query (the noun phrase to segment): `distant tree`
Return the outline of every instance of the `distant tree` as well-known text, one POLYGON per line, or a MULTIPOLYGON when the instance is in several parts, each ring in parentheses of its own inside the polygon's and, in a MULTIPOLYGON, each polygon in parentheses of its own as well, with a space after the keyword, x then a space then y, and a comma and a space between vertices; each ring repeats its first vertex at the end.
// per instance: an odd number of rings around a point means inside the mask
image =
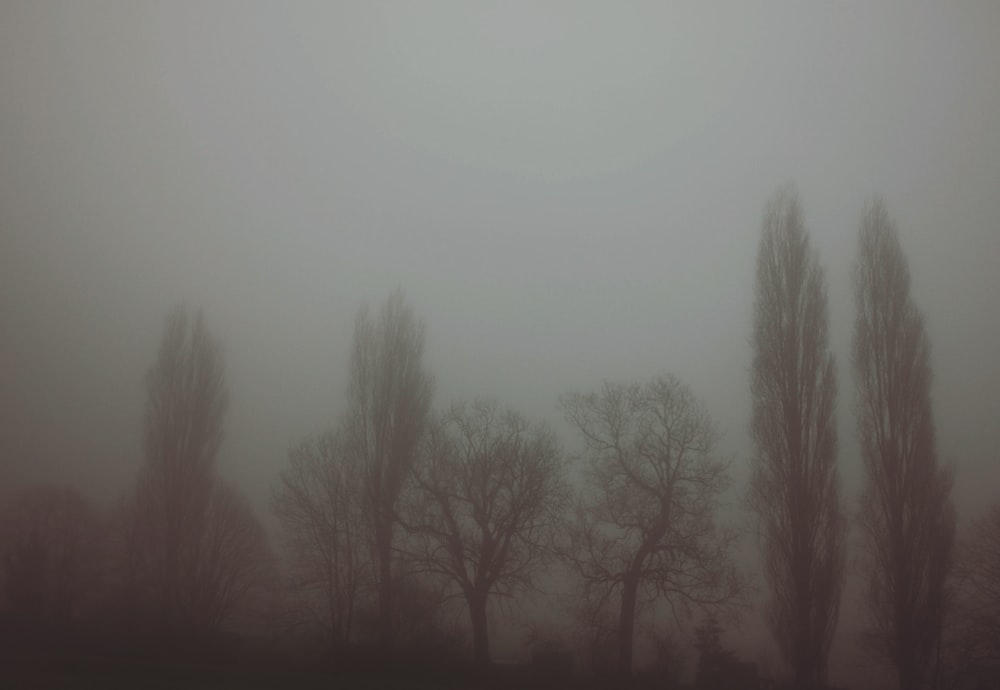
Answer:
POLYGON ((215 473, 215 461, 222 440, 224 415, 228 404, 221 349, 207 329, 200 312, 193 321, 184 309, 177 308, 168 316, 156 362, 147 375, 147 395, 144 436, 145 463, 141 469, 134 508, 140 532, 133 544, 142 550, 146 574, 150 580, 150 595, 158 605, 161 624, 168 629, 181 628, 183 586, 197 567, 198 550, 205 527, 215 473))
POLYGON ((439 575, 454 585, 466 602, 471 620, 475 662, 482 667, 490 663, 487 610, 490 597, 509 597, 532 582, 533 569, 547 553, 567 495, 560 453, 554 436, 545 426, 532 426, 511 410, 503 411, 493 402, 478 400, 470 405, 457 405, 430 425, 423 459, 415 471, 415 490, 403 520, 412 536, 409 551, 411 565, 426 573, 439 575))
POLYGON ((698 663, 695 680, 695 688, 716 688, 720 686, 728 671, 728 667, 736 660, 731 651, 724 648, 721 642, 722 628, 716 615, 709 614, 695 630, 695 641, 694 646, 698 653, 698 663))
POLYGON ((860 520, 865 538, 870 624, 881 648, 896 669, 900 688, 918 688, 941 632, 956 519, 950 497, 952 476, 937 463, 930 396, 929 345, 922 316, 910 298, 910 276, 897 232, 882 203, 877 200, 866 205, 860 228, 860 250, 854 274, 857 313, 852 358, 857 381, 857 415, 867 483, 861 500, 860 520))
POLYGON ((455 599, 440 579, 413 571, 411 564, 400 558, 400 569, 403 575, 394 579, 393 588, 393 639, 395 644, 394 653, 417 660, 428 655, 436 656, 432 663, 464 662, 463 638, 457 629, 456 619, 459 612, 449 605, 455 599))
POLYGON ((391 651, 393 632, 393 558, 399 498, 410 477, 430 407, 433 389, 432 380, 423 367, 424 329, 398 288, 389 297, 376 320, 371 319, 366 308, 361 309, 356 318, 348 397, 345 445, 363 468, 367 511, 371 524, 371 534, 378 595, 378 634, 382 651, 391 651))
POLYGON ((618 673, 628 676, 632 671, 633 643, 638 603, 664 599, 676 614, 693 606, 705 609, 737 602, 744 588, 732 558, 738 535, 715 524, 720 495, 728 485, 727 464, 713 455, 717 433, 706 410, 685 385, 666 375, 642 385, 605 384, 598 393, 573 393, 562 397, 561 406, 585 444, 586 488, 568 528, 568 543, 562 551, 583 581, 583 599, 594 612, 594 621, 599 624, 610 602, 618 599, 616 635, 618 673))
POLYGON ((954 605, 951 611, 947 635, 949 639, 950 674, 955 680, 980 676, 992 673, 994 683, 1000 680, 1000 504, 994 504, 986 514, 972 523, 959 544, 954 581, 954 605))
MULTIPOLYGON (((591 675, 609 682, 621 682, 619 620, 621 616, 621 602, 613 600, 616 592, 611 585, 601 585, 586 578, 581 578, 582 587, 569 608, 574 626, 574 644, 581 652, 584 667, 591 675)), ((583 524, 582 509, 578 502, 567 530, 570 537, 570 549, 574 546, 573 541, 579 542, 578 527, 583 524)), ((581 555, 572 552, 564 553, 573 564, 581 555)), ((580 574, 579 563, 574 569, 580 574)))
POLYGON ((178 639, 189 633, 215 631, 263 570, 268 559, 264 534, 245 501, 216 479, 216 459, 223 435, 223 420, 228 401, 221 348, 205 327, 201 313, 193 319, 181 308, 169 314, 157 358, 148 374, 144 438, 145 457, 135 492, 124 517, 124 571, 129 579, 123 586, 134 606, 141 608, 135 615, 152 616, 161 632, 178 639))
POLYGON ((289 454, 289 462, 272 497, 272 507, 280 522, 291 564, 293 585, 297 595, 305 599, 304 611, 328 633, 335 646, 348 645, 352 640, 358 599, 361 587, 367 578, 369 563, 366 557, 368 544, 367 516, 364 512, 364 475, 354 456, 344 450, 341 433, 330 432, 298 444, 289 454))
POLYGON ((795 686, 806 690, 824 686, 830 645, 837 625, 845 563, 846 523, 841 502, 836 458, 837 448, 835 413, 836 385, 834 359, 828 347, 827 295, 823 271, 810 245, 795 192, 788 188, 779 191, 766 206, 758 252, 754 303, 751 435, 756 447, 747 502, 756 516, 770 598, 767 607, 769 627, 793 673, 795 686))
POLYGON ((3 591, 7 606, 22 635, 39 635, 63 633, 76 623, 89 605, 93 604, 103 576, 105 547, 100 521, 86 500, 74 489, 40 486, 17 493, 0 518, 0 551, 2 555, 3 591))
POLYGON ((259 613, 271 591, 274 579, 273 559, 268 547, 265 533, 245 497, 227 484, 217 480, 213 485, 207 509, 204 529, 201 533, 193 568, 185 585, 185 615, 201 633, 217 632, 225 621, 240 611, 249 614, 259 613))
POLYGON ((652 643, 655 656, 645 671, 645 675, 660 688, 666 689, 682 687, 687 661, 682 639, 674 633, 657 629, 652 626, 647 639, 652 643))

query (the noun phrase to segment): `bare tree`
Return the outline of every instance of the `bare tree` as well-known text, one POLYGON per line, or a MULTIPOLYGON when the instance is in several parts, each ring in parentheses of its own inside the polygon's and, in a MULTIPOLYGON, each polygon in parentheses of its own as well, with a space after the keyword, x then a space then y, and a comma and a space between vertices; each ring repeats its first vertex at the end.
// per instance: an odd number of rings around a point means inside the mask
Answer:
POLYGON ((698 653, 698 661, 694 684, 695 688, 715 688, 724 687, 725 676, 736 659, 732 651, 725 648, 721 641, 723 629, 716 615, 709 614, 694 631, 694 646, 698 653))
POLYGON ((859 256, 854 274, 857 315, 853 346, 853 360, 857 383, 857 415, 867 483, 861 501, 860 520, 866 540, 870 624, 886 655, 896 669, 900 688, 915 688, 920 684, 942 629, 946 585, 956 521, 950 497, 952 476, 937 463, 930 396, 929 344, 921 314, 911 301, 909 271, 896 230, 880 200, 868 203, 861 222, 859 256))
POLYGON ((840 499, 835 414, 836 385, 834 358, 829 351, 826 286, 823 271, 810 244, 795 191, 787 187, 772 197, 765 210, 758 253, 754 305, 751 434, 758 452, 754 458, 747 502, 756 516, 770 598, 767 607, 770 628, 794 676, 795 687, 805 689, 824 686, 830 645, 837 625, 845 563, 846 524, 840 499))
POLYGON ((947 633, 949 639, 950 673, 953 682, 967 678, 983 677, 992 673, 994 683, 1000 679, 1000 504, 994 504, 988 512, 970 525, 959 545, 954 577, 954 605, 949 612, 950 622, 947 633))
POLYGON ((147 376, 147 396, 144 435, 145 462, 141 469, 135 495, 126 507, 124 543, 125 592, 139 609, 134 615, 152 616, 160 630, 170 635, 216 632, 227 617, 266 586, 271 562, 264 533, 244 498, 216 478, 216 458, 222 440, 224 416, 228 402, 221 348, 208 331, 200 313, 193 319, 180 307, 168 316, 157 359, 147 376))
POLYGON ((193 623, 194 630, 204 633, 217 632, 226 620, 238 613, 254 616, 269 594, 274 580, 273 561, 263 529, 243 495, 225 483, 217 481, 213 484, 206 512, 205 524, 197 544, 197 554, 182 591, 183 597, 181 601, 185 618, 193 623))
POLYGON ((494 402, 478 400, 470 405, 457 405, 430 425, 424 458, 415 472, 415 491, 404 521, 413 538, 409 551, 414 565, 422 571, 442 576, 455 585, 467 603, 472 626, 474 657, 478 666, 490 664, 487 606, 490 596, 509 597, 532 581, 533 569, 547 552, 567 494, 560 454, 553 434, 544 426, 532 426, 513 411, 501 411, 494 402))
POLYGON ((206 522, 215 474, 215 461, 222 439, 223 418, 228 404, 221 349, 206 328, 201 313, 193 320, 179 307, 168 316, 157 359, 147 376, 147 395, 144 439, 145 463, 141 470, 135 505, 137 526, 142 531, 133 541, 133 545, 142 550, 146 574, 153 580, 150 594, 158 604, 161 624, 170 630, 181 625, 181 588, 197 566, 198 550, 206 522))
POLYGON ((393 631, 393 550, 399 497, 409 479, 430 407, 433 389, 432 380, 423 367, 424 328, 405 301, 401 289, 392 291, 377 320, 371 319, 366 308, 361 309, 356 318, 348 397, 349 407, 346 425, 346 448, 363 466, 378 591, 379 641, 384 651, 391 651, 393 631))
POLYGON ((564 553, 583 581, 584 595, 599 622, 610 601, 618 596, 617 655, 619 673, 631 675, 633 643, 638 603, 665 599, 676 614, 694 605, 708 609, 737 601, 744 588, 732 560, 738 534, 715 524, 720 495, 728 485, 727 465, 713 455, 717 433, 707 412, 686 386, 670 376, 657 378, 644 385, 605 384, 599 393, 563 395, 561 406, 584 442, 587 486, 569 529, 569 541, 564 553))
POLYGON ((151 540, 161 535, 161 515, 157 505, 148 501, 146 494, 139 492, 124 503, 119 512, 120 544, 117 567, 120 580, 117 585, 127 618, 125 623, 132 633, 165 633, 172 641, 193 642, 218 632, 224 623, 240 616, 245 624, 262 618, 275 588, 276 568, 263 528, 245 498, 236 490, 216 478, 209 484, 207 501, 199 525, 193 529, 185 546, 183 568, 179 569, 172 602, 174 608, 168 619, 162 610, 163 574, 156 570, 163 562, 164 545, 151 540))
POLYGON ((40 485, 17 494, 0 519, 0 553, 2 557, 3 593, 22 635, 62 633, 78 620, 89 604, 93 604, 103 575, 104 549, 103 536, 99 520, 85 499, 74 490, 40 485))
POLYGON ((361 467, 353 456, 345 451, 340 433, 331 432, 299 444, 289 453, 289 464, 282 473, 280 485, 273 494, 272 505, 282 527, 293 570, 293 584, 298 594, 305 597, 305 610, 329 635, 335 647, 351 643, 359 589, 367 574, 368 563, 365 554, 367 543, 366 518, 363 497, 365 489, 361 467))

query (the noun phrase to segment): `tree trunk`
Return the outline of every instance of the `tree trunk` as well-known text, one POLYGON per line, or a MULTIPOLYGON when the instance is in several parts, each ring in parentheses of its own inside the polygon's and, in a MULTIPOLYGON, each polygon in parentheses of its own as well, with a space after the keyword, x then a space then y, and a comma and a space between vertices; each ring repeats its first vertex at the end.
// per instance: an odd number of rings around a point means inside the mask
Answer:
POLYGON ((795 662, 794 675, 794 686, 799 690, 819 690, 820 687, 816 678, 816 671, 808 656, 803 656, 803 658, 795 662))
POLYGON ((621 677, 630 677, 632 673, 632 664, 635 616, 638 588, 638 577, 630 575, 625 579, 622 596, 618 635, 619 640, 618 670, 621 677))
MULTIPOLYGON (((896 655, 898 686, 900 690, 919 690, 921 675, 920 655, 917 651, 916 634, 914 619, 903 595, 903 588, 897 586, 897 609, 898 613, 896 617, 896 655)), ((903 576, 902 559, 897 559, 900 563, 897 572, 897 583, 905 582, 903 576)))
POLYGON ((378 599, 379 644, 383 654, 391 654, 393 650, 393 618, 392 604, 393 594, 391 560, 391 537, 383 534, 378 543, 379 568, 378 599))
POLYGON ((909 659, 901 659, 898 669, 898 676, 899 690, 919 690, 920 683, 919 680, 919 674, 916 663, 909 659))
POLYGON ((475 666, 479 669, 486 669, 491 663, 488 638, 487 599, 486 595, 478 592, 471 595, 468 602, 472 628, 474 659, 475 666))
MULTIPOLYGON (((810 621, 809 610, 810 604, 808 595, 799 597, 798 630, 798 637, 793 643, 794 657, 793 662, 793 674, 795 686, 798 690, 819 690, 817 682, 816 652, 814 643, 812 626, 817 624, 810 621)), ((808 576, 799 574, 800 581, 804 582, 808 576)))
POLYGON ((940 684, 942 633, 941 629, 942 625, 939 620, 937 626, 938 628, 935 643, 935 655, 932 674, 931 685, 932 690, 938 690, 940 684))
POLYGON ((350 647, 352 641, 354 606, 353 595, 351 595, 346 605, 346 609, 344 627, 344 638, 345 648, 350 647))
POLYGON ((177 540, 174 535, 174 530, 168 525, 168 532, 165 541, 165 553, 162 577, 163 581, 161 618, 160 622, 161 628, 160 632, 170 636, 176 635, 177 622, 179 617, 178 607, 177 586, 179 563, 177 540))

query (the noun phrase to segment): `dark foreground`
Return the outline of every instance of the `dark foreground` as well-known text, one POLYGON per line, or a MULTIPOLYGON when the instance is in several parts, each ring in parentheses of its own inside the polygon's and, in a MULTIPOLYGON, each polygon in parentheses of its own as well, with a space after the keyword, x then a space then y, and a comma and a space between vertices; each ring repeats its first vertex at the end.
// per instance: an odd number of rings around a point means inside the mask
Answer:
MULTIPOLYGON (((408 665, 404 668, 376 667, 366 664, 364 668, 331 668, 315 664, 295 665, 248 659, 240 662, 179 661, 165 658, 142 658, 89 654, 15 651, 8 649, 0 657, 0 688, 14 690, 39 690, 81 688, 175 690, 268 689, 313 690, 337 688, 364 690, 475 690, 554 689, 595 690, 608 687, 622 687, 623 683, 581 678, 524 665, 495 668, 486 673, 466 669, 446 672, 408 665)), ((641 690, 679 687, 652 678, 636 678, 628 685, 641 690)))
POLYGON ((174 690, 181 688, 195 690, 219 690, 225 688, 312 690, 336 688, 367 690, 436 690, 444 687, 459 690, 476 690, 488 688, 527 688, 594 687, 593 683, 583 683, 570 677, 547 677, 529 668, 497 669, 488 673, 476 673, 470 670, 444 673, 416 667, 396 668, 371 666, 355 669, 325 667, 308 663, 304 667, 251 660, 232 662, 179 661, 165 658, 137 658, 90 654, 14 651, 7 649, 0 659, 0 688, 17 690, 85 688, 174 690))

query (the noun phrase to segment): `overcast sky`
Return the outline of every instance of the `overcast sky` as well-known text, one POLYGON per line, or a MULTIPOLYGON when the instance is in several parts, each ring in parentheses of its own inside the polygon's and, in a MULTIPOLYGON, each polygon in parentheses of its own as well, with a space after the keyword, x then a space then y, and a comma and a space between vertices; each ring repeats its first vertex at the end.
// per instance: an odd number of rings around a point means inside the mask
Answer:
POLYGON ((674 372, 708 403, 741 481, 749 455, 749 342, 754 263, 763 206, 775 188, 793 181, 829 282, 832 339, 840 380, 841 468, 851 506, 860 483, 849 361, 853 312, 850 278, 862 205, 874 193, 883 195, 910 261, 914 299, 927 316, 939 451, 958 468, 955 497, 963 515, 982 511, 1000 486, 1000 272, 1000 7, 993 3, 776 4, 468 3, 43 2, 6 0, 0 4, 0 447, 5 486, 40 480, 74 483, 98 501, 109 501, 129 487, 139 462, 144 373, 154 358, 165 315, 177 302, 204 308, 208 326, 224 342, 232 401, 219 468, 249 494, 262 513, 290 444, 329 425, 342 411, 354 314, 365 300, 375 307, 399 284, 428 326, 427 361, 437 380, 437 403, 484 394, 555 425, 568 448, 574 444, 555 407, 558 394, 617 380, 674 372))

